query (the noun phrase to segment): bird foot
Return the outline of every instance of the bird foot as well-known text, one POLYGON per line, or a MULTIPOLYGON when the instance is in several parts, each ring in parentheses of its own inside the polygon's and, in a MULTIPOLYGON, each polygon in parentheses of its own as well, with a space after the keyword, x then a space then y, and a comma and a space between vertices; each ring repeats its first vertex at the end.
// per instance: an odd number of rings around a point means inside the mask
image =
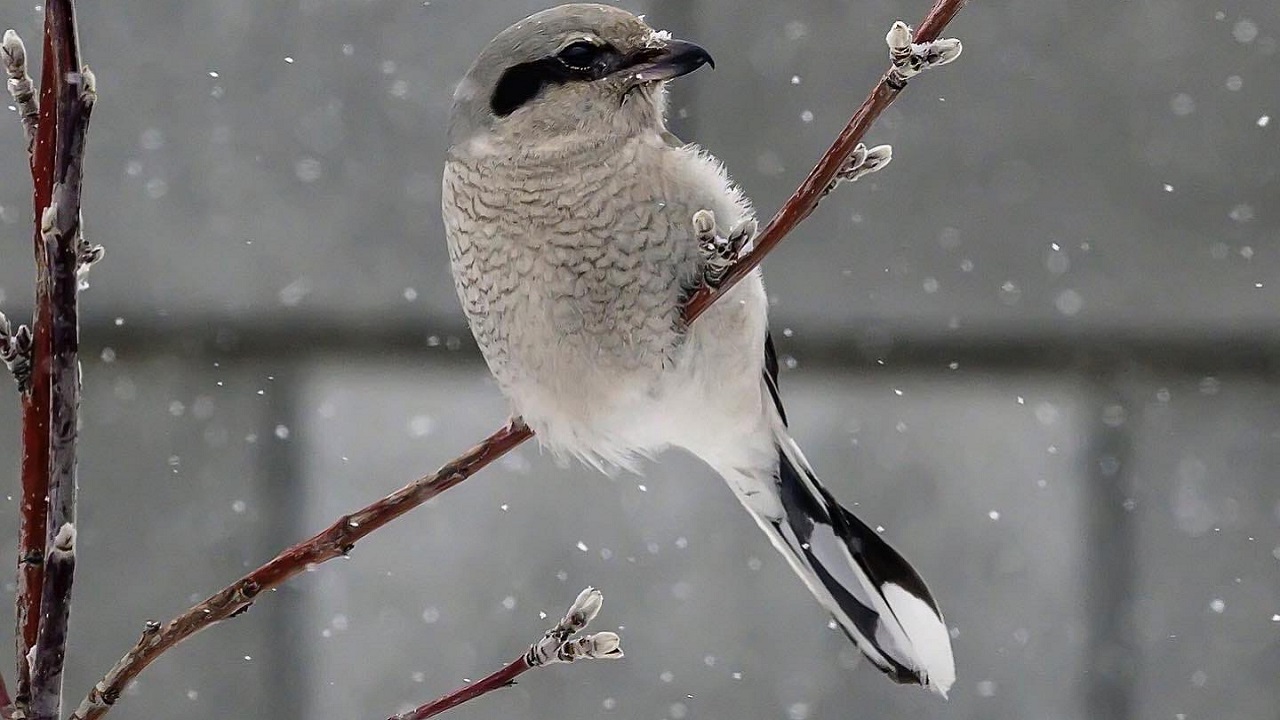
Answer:
POLYGON ((893 67, 889 70, 888 85, 896 90, 901 90, 910 78, 928 69, 948 64, 958 58, 962 51, 961 41, 954 38, 941 38, 930 42, 920 43, 912 43, 913 30, 905 23, 896 20, 885 37, 893 67))
POLYGON ((709 288, 716 288, 723 282, 729 270, 739 259, 742 251, 754 237, 758 228, 758 222, 753 218, 748 218, 733 226, 726 235, 720 235, 714 212, 703 209, 694 214, 693 223, 699 250, 703 263, 703 281, 709 288))

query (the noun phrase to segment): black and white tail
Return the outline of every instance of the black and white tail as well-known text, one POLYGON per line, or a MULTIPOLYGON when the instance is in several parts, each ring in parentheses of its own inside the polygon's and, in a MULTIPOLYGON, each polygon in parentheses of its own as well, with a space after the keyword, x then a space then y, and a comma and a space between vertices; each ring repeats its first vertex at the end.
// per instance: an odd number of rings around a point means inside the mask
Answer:
POLYGON ((779 412, 773 427, 779 462, 774 479, 781 504, 780 516, 766 517, 744 500, 760 525, 823 606, 831 613, 839 626, 871 662, 899 683, 916 683, 945 696, 956 677, 949 632, 934 598, 915 569, 871 528, 839 504, 823 486, 789 433, 777 389, 777 367, 770 341, 765 379, 766 387, 779 412))
POLYGON ((792 439, 779 428, 779 462, 777 479, 785 517, 769 521, 774 541, 816 597, 832 615, 841 629, 871 662, 897 682, 919 684, 945 696, 956 677, 949 633, 937 604, 918 573, 880 535, 840 505, 820 483, 792 439))

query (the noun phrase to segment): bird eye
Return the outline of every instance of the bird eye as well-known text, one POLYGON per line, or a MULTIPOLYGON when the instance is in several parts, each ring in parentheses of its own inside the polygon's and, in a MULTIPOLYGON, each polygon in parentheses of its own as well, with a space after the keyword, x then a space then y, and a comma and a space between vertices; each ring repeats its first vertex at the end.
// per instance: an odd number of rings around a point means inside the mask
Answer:
POLYGON ((572 69, 581 70, 589 69, 600 52, 598 47, 586 41, 578 41, 567 46, 558 53, 557 57, 561 63, 572 69))

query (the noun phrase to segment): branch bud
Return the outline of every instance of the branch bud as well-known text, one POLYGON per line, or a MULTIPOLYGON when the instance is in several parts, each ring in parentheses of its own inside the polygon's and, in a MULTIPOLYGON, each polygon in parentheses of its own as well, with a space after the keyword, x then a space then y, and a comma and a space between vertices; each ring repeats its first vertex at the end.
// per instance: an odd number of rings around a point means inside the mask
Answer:
POLYGON ((602 608, 603 596, 600 591, 592 587, 587 587, 579 595, 569 609, 561 625, 571 633, 576 632, 588 626, 590 622, 594 619, 602 608))
POLYGON ((614 659, 623 657, 623 653, 620 647, 620 638, 616 633, 605 631, 588 636, 584 639, 590 641, 590 657, 597 659, 614 659))
POLYGON ((26 58, 25 45, 15 30, 11 28, 5 31, 0 49, 3 53, 3 60, 6 71, 11 79, 19 79, 25 74, 26 58))
POLYGON ((73 552, 76 539, 76 530, 74 524, 70 523, 65 523, 59 529, 54 538, 54 549, 63 552, 73 552))

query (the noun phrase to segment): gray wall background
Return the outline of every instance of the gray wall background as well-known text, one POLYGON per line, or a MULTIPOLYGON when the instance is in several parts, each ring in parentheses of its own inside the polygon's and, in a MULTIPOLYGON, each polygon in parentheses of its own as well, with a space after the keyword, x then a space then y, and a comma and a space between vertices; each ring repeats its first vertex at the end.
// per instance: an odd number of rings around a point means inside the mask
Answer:
MULTIPOLYGON (((896 147, 893 167, 832 197, 766 264, 793 428, 837 495, 857 507, 922 569, 955 627, 960 678, 948 703, 889 683, 856 658, 716 479, 686 457, 666 456, 641 478, 559 466, 530 446, 358 546, 351 560, 324 565, 156 663, 114 711, 114 717, 377 718, 431 698, 513 657, 587 583, 607 591, 601 627, 622 626, 627 660, 534 673, 518 686, 453 712, 456 718, 693 718, 1248 719, 1280 718, 1280 335, 1280 9, 1270 0, 1033 4, 974 1, 949 30, 967 43, 960 63, 914 83, 869 138, 896 147)), ((81 544, 68 687, 77 698, 135 639, 145 620, 167 618, 336 517, 439 465, 500 424, 506 412, 469 339, 450 284, 437 203, 450 89, 488 38, 545 1, 283 2, 122 0, 80 7, 84 53, 99 78, 85 197, 86 227, 109 250, 86 295, 81 544)), ((766 215, 787 196, 885 66, 882 37, 892 19, 919 20, 928 3, 822 0, 788 3, 658 0, 625 5, 711 49, 719 64, 674 86, 674 129, 717 153, 766 215)), ((13 318, 30 312, 29 189, 16 118, 0 129, 0 303, 13 318)), ((17 468, 17 393, 0 389, 0 467, 17 468)), ((35 45, 40 11, 11 1, 0 15, 35 45)), ((3 495, 0 538, 14 537, 16 501, 3 495)))

